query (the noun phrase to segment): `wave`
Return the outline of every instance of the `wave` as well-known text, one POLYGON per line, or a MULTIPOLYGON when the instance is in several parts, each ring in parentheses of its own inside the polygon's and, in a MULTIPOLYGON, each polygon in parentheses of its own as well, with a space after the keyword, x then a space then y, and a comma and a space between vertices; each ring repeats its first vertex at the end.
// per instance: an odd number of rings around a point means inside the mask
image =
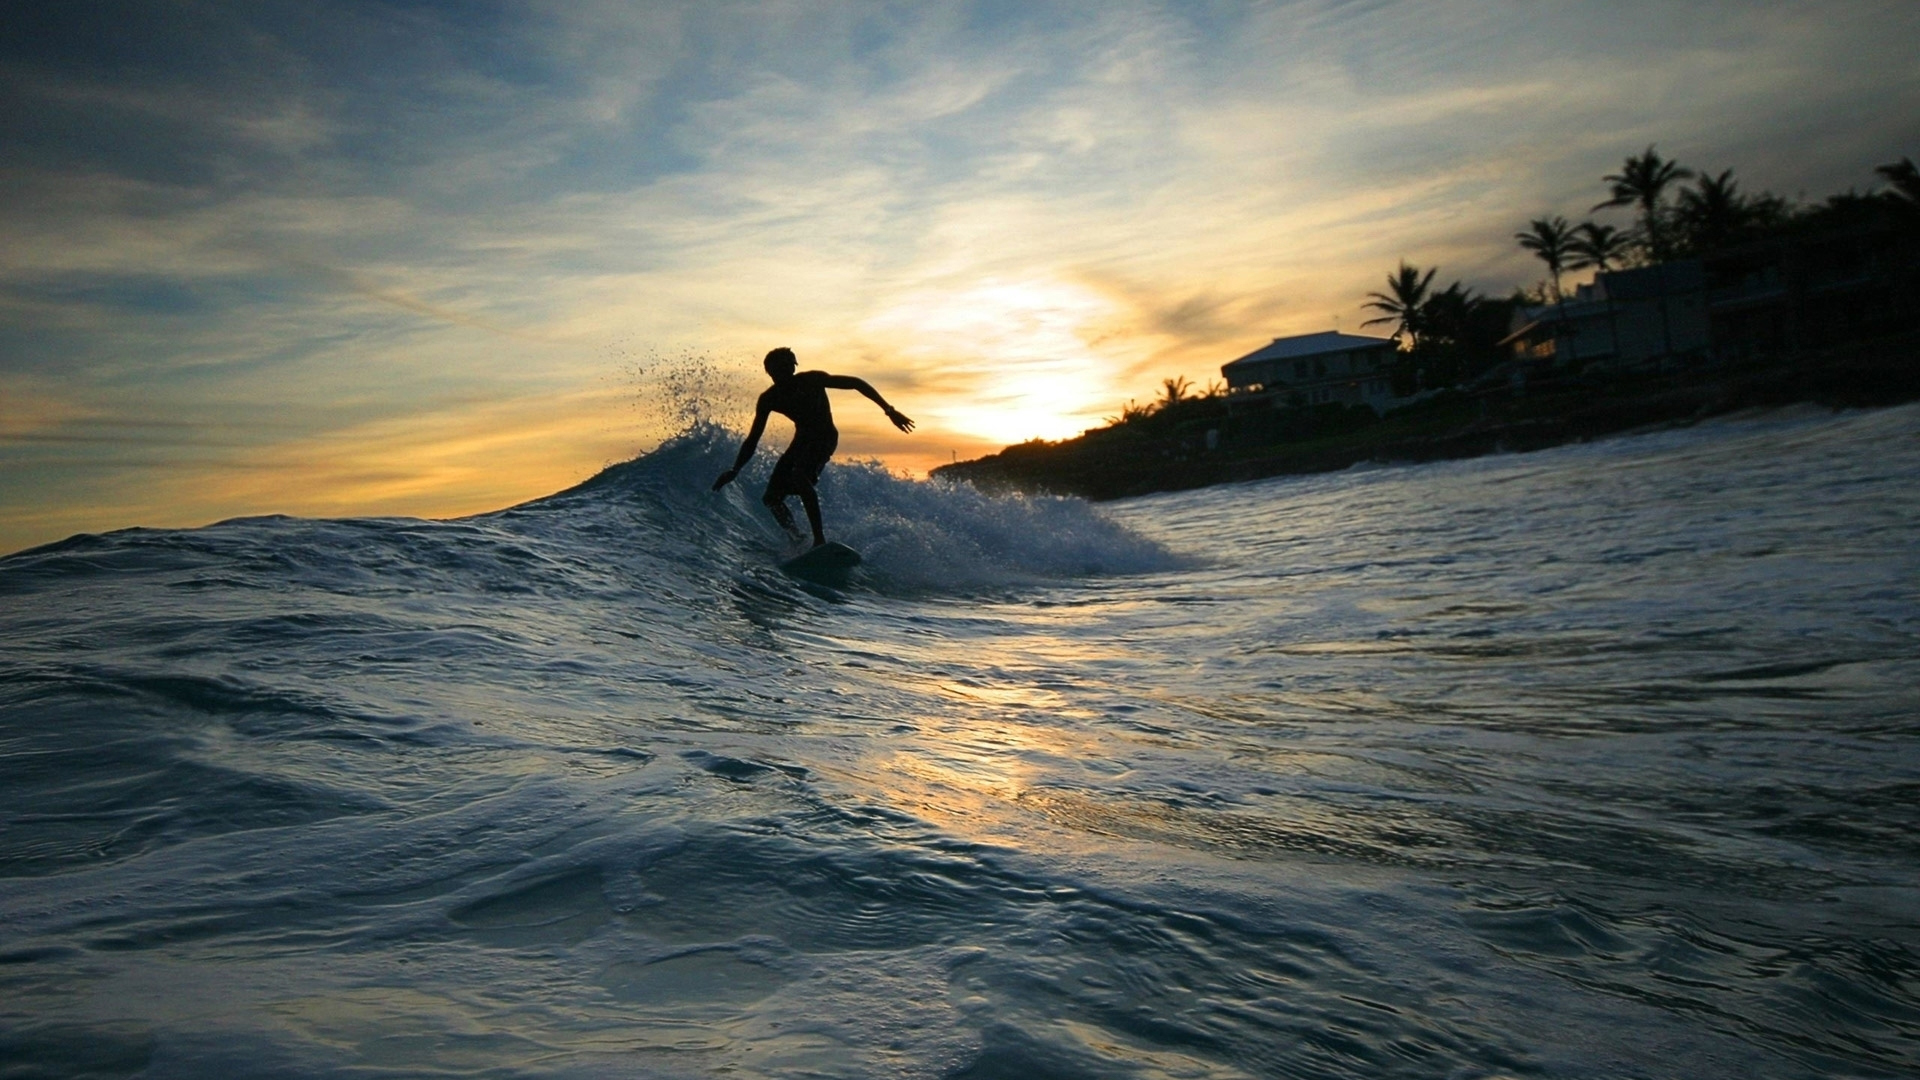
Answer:
MULTIPOLYGON (((702 420, 633 460, 613 465, 572 488, 507 509, 444 522, 407 518, 303 519, 275 515, 233 519, 195 530, 127 529, 104 535, 82 534, 0 559, 0 593, 55 575, 135 571, 174 572, 187 587, 291 577, 310 585, 348 585, 368 591, 467 588, 492 594, 589 584, 612 575, 655 592, 673 593, 679 585, 744 575, 770 587, 796 589, 773 570, 799 549, 758 502, 777 455, 763 452, 721 493, 710 491, 711 480, 731 464, 740 435, 702 420)), ((892 473, 876 461, 829 464, 819 484, 829 535, 863 552, 865 562, 850 588, 886 594, 972 594, 1058 579, 1160 571, 1181 565, 1168 549, 1115 523, 1080 498, 983 493, 963 483, 912 480, 892 473)))
MULTIPOLYGON (((820 494, 828 535, 863 552, 864 564, 856 585, 882 592, 972 592, 1062 578, 1155 572, 1180 565, 1175 556, 1162 546, 1117 524, 1080 498, 983 493, 964 483, 913 480, 892 473, 876 461, 829 464, 820 481, 820 494)), ((628 545, 657 544, 676 559, 752 567, 772 564, 801 550, 775 523, 756 497, 769 478, 777 454, 760 453, 731 485, 718 494, 709 491, 713 478, 730 466, 741 436, 712 423, 698 423, 644 456, 608 468, 578 486, 494 515, 511 522, 558 517, 590 531, 609 513, 632 512, 637 519, 628 545)))

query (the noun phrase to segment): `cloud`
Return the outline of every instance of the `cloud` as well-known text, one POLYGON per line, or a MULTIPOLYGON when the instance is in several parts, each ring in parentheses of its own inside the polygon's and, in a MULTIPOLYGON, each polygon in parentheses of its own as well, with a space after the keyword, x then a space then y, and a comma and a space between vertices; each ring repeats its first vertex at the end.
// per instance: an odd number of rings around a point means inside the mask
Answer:
POLYGON ((0 440, 17 440, 46 437, 63 426, 95 416, 95 412, 83 405, 48 390, 34 380, 18 376, 0 376, 0 440))

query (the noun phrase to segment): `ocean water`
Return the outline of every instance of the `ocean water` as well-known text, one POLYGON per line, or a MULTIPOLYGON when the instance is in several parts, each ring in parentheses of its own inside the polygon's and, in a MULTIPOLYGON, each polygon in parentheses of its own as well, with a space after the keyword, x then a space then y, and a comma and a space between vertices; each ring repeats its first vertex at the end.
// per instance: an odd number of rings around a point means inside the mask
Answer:
POLYGON ((1119 1077, 1898 1077, 1920 1070, 1920 406, 1861 413, 1779 412, 1523 455, 1282 479, 1111 503, 999 498, 835 464, 824 482, 830 532, 870 556, 846 590, 807 589, 776 570, 785 544, 754 499, 771 456, 725 494, 706 491, 735 444, 707 426, 547 500, 459 521, 243 519, 199 529, 82 536, 0 560, 0 1076, 1119 1077))

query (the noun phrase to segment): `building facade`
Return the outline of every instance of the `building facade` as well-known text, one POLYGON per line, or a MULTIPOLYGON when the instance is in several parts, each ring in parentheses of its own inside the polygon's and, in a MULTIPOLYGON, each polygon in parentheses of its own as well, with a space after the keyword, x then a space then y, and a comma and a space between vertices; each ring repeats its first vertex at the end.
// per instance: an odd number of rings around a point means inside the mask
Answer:
POLYGON ((1718 252, 1704 259, 1715 357, 1730 361, 1816 350, 1854 340, 1909 331, 1920 308, 1920 222, 1900 222, 1883 219, 1844 227, 1781 235, 1718 252))
POLYGON ((1556 304, 1516 307, 1512 332, 1505 340, 1517 361, 1546 368, 1576 370, 1589 368, 1631 370, 1655 366, 1668 359, 1697 359, 1706 356, 1711 341, 1706 280, 1700 262, 1688 260, 1629 270, 1600 273, 1592 283, 1579 286, 1572 297, 1556 304))
POLYGON ((1381 413, 1401 401, 1393 396, 1389 371, 1398 351, 1396 342, 1390 339, 1328 331, 1275 339, 1271 343, 1226 364, 1221 369, 1231 394, 1268 399, 1275 408, 1306 407, 1336 402, 1347 405, 1366 404, 1381 413))
POLYGON ((1846 227, 1789 231, 1692 259, 1601 274, 1562 303, 1516 308, 1508 344, 1514 366, 1543 374, 1615 369, 1631 370, 1790 356, 1858 340, 1910 330, 1920 303, 1920 224, 1885 216, 1846 227))

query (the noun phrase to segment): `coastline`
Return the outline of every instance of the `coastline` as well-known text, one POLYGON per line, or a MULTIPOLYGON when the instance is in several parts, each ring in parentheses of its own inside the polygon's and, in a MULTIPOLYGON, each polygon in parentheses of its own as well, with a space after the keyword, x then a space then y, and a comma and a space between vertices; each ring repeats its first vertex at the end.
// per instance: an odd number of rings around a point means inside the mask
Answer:
POLYGON ((931 477, 966 482, 985 490, 1080 496, 1097 501, 1286 475, 1334 471, 1365 462, 1400 464, 1534 450, 1646 428, 1681 426, 1746 409, 1808 404, 1839 408, 1891 406, 1920 399, 1920 332, 1848 344, 1783 360, 1667 373, 1564 378, 1516 391, 1509 387, 1478 393, 1452 391, 1377 418, 1367 408, 1238 409, 1231 395, 1191 399, 1153 416, 1122 422, 1058 442, 1031 441, 986 456, 935 468, 931 477))

